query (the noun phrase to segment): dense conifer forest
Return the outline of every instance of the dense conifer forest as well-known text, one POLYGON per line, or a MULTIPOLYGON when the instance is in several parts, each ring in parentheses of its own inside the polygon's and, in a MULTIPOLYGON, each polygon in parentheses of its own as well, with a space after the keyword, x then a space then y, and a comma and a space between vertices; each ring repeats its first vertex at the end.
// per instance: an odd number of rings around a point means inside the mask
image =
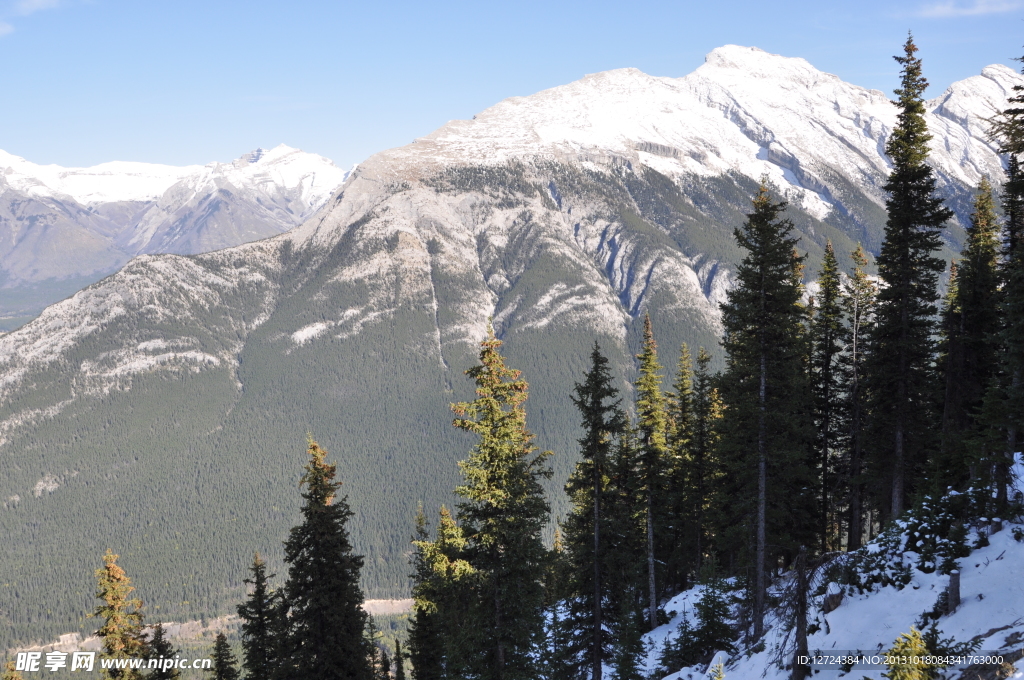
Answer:
MULTIPOLYGON (((961 253, 942 295, 941 233, 952 214, 939 197, 931 170, 922 96, 926 83, 912 37, 899 55, 898 124, 888 142, 887 220, 873 277, 863 243, 841 253, 827 241, 816 270, 809 272, 786 207, 764 180, 733 236, 742 258, 723 312, 724 336, 716 347, 659 347, 657 317, 645 316, 630 402, 598 341, 592 343, 576 384, 553 386, 577 411, 578 463, 566 486, 569 515, 553 518, 543 482, 551 476, 550 451, 538 451, 528 426, 529 384, 504 354, 492 327, 466 377, 476 389, 473 400, 452 404, 453 427, 472 437, 472 448, 459 464, 453 505, 422 509, 409 520, 413 611, 407 637, 385 646, 364 609, 360 578, 369 557, 356 555, 346 525, 353 512, 327 453, 311 437, 301 485, 301 519, 285 541, 283 579, 274 578, 260 554, 274 546, 252 546, 254 559, 240 574, 240 660, 222 637, 213 651, 215 678, 400 680, 505 680, 560 679, 643 679, 641 635, 666 621, 663 602, 696 583, 705 585, 692 626, 687 620, 661 657, 664 673, 711 659, 712 651, 756 646, 764 631, 773 577, 860 548, 893 522, 942 508, 927 545, 918 546, 924 568, 947 573, 964 549, 964 524, 976 518, 1019 515, 1023 500, 1012 495, 1010 470, 1024 430, 1024 179, 1017 162, 1024 151, 1024 91, 994 120, 993 137, 1007 156, 1007 176, 981 182, 961 253), (734 602, 742 613, 738 622, 726 620, 734 602)), ((97 574, 103 656, 117 658, 170 653, 161 628, 146 628, 116 555, 107 553, 97 574)), ((919 651, 939 642, 915 631, 904 644, 919 651)), ((455 174, 438 182, 469 181, 455 174)))

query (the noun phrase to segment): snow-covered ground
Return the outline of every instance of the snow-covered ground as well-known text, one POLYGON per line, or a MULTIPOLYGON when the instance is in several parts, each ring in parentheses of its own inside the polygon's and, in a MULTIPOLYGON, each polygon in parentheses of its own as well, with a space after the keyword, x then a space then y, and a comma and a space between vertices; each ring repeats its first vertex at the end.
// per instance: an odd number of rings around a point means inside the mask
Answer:
MULTIPOLYGON (((999 653, 1006 655, 1024 650, 1024 540, 1017 540, 1014 534, 1024 537, 1022 518, 1002 522, 1002 529, 989 535, 989 544, 958 560, 961 577, 961 604, 953 614, 941 617, 937 623, 942 639, 951 638, 957 642, 978 642, 976 654, 999 653)), ((891 648, 899 636, 910 631, 924 612, 933 610, 940 594, 946 589, 950 577, 937 572, 925 573, 915 568, 918 556, 914 553, 905 553, 904 562, 912 567, 912 583, 902 589, 886 586, 861 595, 848 588, 841 605, 826 615, 822 612, 823 596, 810 597, 807 623, 820 627, 807 638, 810 654, 833 655, 858 650, 865 654, 883 653, 891 648)), ((779 657, 780 644, 785 648, 784 658, 791 662, 793 653, 793 636, 777 623, 767 633, 763 651, 748 655, 742 650, 730 658, 720 653, 712 663, 726 659, 726 675, 729 680, 763 678, 771 680, 790 678, 790 671, 779 667, 771 660, 779 657)), ((672 621, 644 636, 648 650, 647 671, 653 673, 659 666, 658 660, 667 640, 674 639, 685 609, 694 623, 694 605, 700 598, 701 590, 699 586, 673 597, 664 607, 666 612, 678 612, 672 621)), ((698 680, 706 677, 709 665, 702 664, 665 675, 663 680, 698 680)), ((881 680, 886 668, 857 666, 844 676, 855 680, 881 680)), ((839 668, 817 672, 812 677, 824 679, 844 677, 839 668)), ((1018 462, 1015 468, 1018 490, 1023 490, 1024 464, 1018 462)), ((1024 678, 1024 661, 1019 661, 1015 672, 1005 677, 1024 678)), ((963 668, 949 667, 943 677, 958 678, 963 668)), ((971 530, 967 545, 974 545, 978 537, 978 530, 971 530)), ((879 550, 878 543, 865 547, 866 551, 879 550)))

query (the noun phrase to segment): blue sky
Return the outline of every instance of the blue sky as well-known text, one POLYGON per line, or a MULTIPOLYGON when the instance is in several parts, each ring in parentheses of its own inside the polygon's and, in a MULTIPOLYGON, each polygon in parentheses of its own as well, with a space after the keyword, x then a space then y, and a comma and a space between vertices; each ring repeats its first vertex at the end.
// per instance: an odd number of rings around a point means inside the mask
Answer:
POLYGON ((706 53, 721 44, 755 45, 770 52, 799 57, 854 84, 892 92, 899 68, 893 60, 909 30, 913 30, 933 97, 952 82, 977 73, 990 62, 1021 66, 1011 58, 1024 54, 1024 0, 923 0, 911 2, 731 2, 727 0, 603 2, 362 2, 173 0, 0 0, 0 148, 38 163, 80 166, 115 160, 187 164, 230 160, 253 148, 283 143, 322 154, 345 168, 379 150, 408 143, 454 118, 466 118, 506 97, 528 94, 610 68, 635 67, 654 75, 680 77, 700 66, 706 53))

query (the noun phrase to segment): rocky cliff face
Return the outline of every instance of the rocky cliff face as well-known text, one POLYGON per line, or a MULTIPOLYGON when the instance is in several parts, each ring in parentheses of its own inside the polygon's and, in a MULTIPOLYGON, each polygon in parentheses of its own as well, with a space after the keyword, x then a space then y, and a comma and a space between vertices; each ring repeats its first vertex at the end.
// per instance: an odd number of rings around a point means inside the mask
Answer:
MULTIPOLYGON (((459 460, 474 443, 451 429, 448 403, 472 397, 464 375, 491 318, 511 363, 532 384, 528 415, 539 445, 555 451, 551 498, 556 516, 566 511, 560 487, 575 463, 576 415, 568 397, 596 340, 610 357, 627 399, 643 313, 651 313, 665 366, 674 366, 681 341, 717 352, 720 304, 740 256, 732 238, 763 175, 785 196, 812 273, 828 239, 845 259, 858 242, 877 252, 884 224, 885 139, 896 113, 883 94, 849 85, 800 61, 733 46, 717 49, 699 70, 681 79, 657 78, 629 69, 599 74, 528 97, 506 100, 469 121, 456 121, 406 147, 383 152, 363 163, 315 216, 280 236, 203 255, 142 255, 114 275, 51 307, 24 328, 0 337, 0 453, 12 470, 0 480, 0 529, 20 548, 0 558, 0 571, 28 585, 41 554, 62 545, 69 556, 54 583, 75 603, 74 574, 90 574, 111 520, 124 527, 121 551, 132 551, 137 582, 151 582, 148 601, 161 601, 167 616, 189 616, 239 598, 238 584, 254 549, 273 554, 294 519, 304 434, 311 431, 334 456, 354 510, 353 539, 367 555, 366 582, 371 597, 402 597, 408 568, 404 554, 417 500, 431 508, 450 499, 459 460), (164 573, 197 573, 193 585, 170 583, 164 573), (73 531, 60 522, 71 511, 77 519, 73 531)), ((983 120, 1021 79, 1004 67, 989 67, 929 102, 934 164, 951 206, 966 220, 973 187, 984 173, 998 179, 1001 161, 985 137, 983 120)), ((58 597, 49 589, 8 601, 0 589, 0 611, 11 611, 6 636, 24 635, 33 602, 58 597)), ((143 243, 187 243, 170 227, 135 230, 143 243)), ((959 249, 963 228, 953 223, 946 234, 946 256, 959 249)), ((88 605, 67 605, 59 616, 71 620, 88 605)))

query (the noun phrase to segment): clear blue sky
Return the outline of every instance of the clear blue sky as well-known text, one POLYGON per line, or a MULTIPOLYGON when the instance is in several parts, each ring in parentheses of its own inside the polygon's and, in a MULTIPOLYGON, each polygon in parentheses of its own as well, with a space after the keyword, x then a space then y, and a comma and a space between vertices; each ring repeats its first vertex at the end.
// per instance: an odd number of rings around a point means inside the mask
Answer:
POLYGON ((727 0, 676 1, 410 2, 155 0, 0 0, 0 148, 38 163, 80 166, 115 160, 188 164, 230 160, 253 148, 283 143, 327 156, 344 168, 384 148, 405 144, 454 118, 466 118, 508 96, 525 95, 607 69, 633 66, 653 75, 679 77, 698 67, 708 51, 722 44, 754 45, 771 52, 800 57, 855 84, 892 92, 899 68, 892 59, 913 29, 933 97, 952 82, 978 73, 988 63, 1020 66, 1011 59, 1024 53, 1024 0, 923 0, 911 2, 731 2, 727 0))

